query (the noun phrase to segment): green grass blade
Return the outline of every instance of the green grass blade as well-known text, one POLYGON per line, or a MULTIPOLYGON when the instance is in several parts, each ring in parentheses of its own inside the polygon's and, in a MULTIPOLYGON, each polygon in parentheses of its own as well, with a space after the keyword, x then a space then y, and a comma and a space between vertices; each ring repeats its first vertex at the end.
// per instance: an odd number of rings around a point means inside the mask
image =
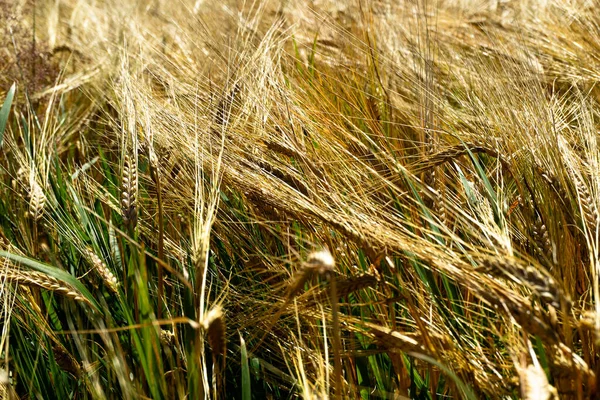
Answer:
POLYGON ((0 110, 0 148, 2 147, 4 134, 5 129, 9 114, 13 99, 16 88, 14 82, 7 94, 6 98, 2 107, 0 110))
POLYGON ((242 400, 251 400, 251 389, 250 372, 248 360, 248 355, 245 341, 240 333, 240 343, 241 357, 242 379, 242 400))

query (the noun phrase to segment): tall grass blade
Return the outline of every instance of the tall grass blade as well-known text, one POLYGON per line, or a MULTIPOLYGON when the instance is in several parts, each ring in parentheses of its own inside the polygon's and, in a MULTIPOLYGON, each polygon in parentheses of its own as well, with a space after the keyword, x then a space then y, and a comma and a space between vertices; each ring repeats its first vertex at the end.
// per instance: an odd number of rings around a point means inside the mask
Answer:
POLYGON ((16 84, 14 82, 8 92, 2 107, 0 110, 0 150, 3 144, 4 133, 8 119, 12 103, 16 88, 16 84))
POLYGON ((251 384, 250 375, 250 371, 247 348, 245 341, 240 333, 240 341, 241 363, 241 367, 242 375, 241 379, 242 391, 242 400, 252 400, 251 384))

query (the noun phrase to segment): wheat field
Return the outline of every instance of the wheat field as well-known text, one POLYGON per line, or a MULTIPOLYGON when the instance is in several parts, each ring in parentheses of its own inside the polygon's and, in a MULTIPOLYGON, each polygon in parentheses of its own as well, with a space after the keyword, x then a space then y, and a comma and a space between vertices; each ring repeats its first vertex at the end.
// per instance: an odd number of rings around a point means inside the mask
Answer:
POLYGON ((592 0, 0 0, 0 399, 528 399, 586 399, 600 396, 597 378, 600 368, 600 4, 592 0))

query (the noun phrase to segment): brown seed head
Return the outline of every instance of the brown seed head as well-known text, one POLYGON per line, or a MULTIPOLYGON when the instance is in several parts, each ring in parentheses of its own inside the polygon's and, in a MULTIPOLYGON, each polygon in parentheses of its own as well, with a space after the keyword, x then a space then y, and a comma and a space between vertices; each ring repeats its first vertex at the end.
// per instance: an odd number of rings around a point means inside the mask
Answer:
POLYGON ((226 350, 226 327, 223 312, 221 307, 217 305, 206 314, 202 325, 207 335, 209 344, 214 354, 225 354, 226 350))

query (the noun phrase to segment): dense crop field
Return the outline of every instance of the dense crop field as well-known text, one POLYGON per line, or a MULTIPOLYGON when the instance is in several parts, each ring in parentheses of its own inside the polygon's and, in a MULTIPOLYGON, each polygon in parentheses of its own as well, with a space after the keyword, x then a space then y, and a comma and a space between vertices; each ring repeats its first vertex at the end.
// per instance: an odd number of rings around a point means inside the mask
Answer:
POLYGON ((0 399, 406 399, 584 399, 600 396, 597 378, 600 366, 600 5, 588 0, 224 0, 0 0, 0 399))

